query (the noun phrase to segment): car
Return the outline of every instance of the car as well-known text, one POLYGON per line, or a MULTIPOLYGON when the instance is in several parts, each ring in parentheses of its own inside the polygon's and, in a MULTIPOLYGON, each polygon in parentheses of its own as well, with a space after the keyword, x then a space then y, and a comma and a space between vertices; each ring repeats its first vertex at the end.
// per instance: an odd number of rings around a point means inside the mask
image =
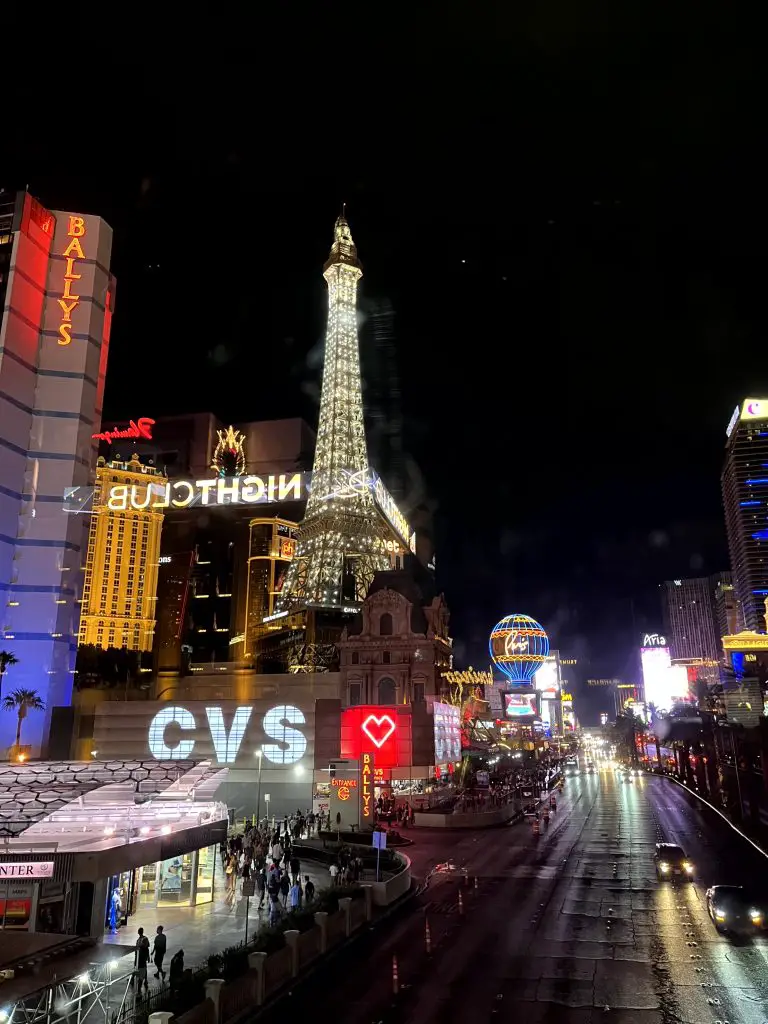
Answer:
POLYGON ((718 932, 728 932, 744 934, 753 934, 760 931, 764 928, 765 917, 764 908, 761 902, 756 900, 753 894, 743 886, 723 885, 716 885, 707 890, 706 897, 707 910, 718 932))
POLYGON ((694 865, 680 846, 668 843, 657 843, 655 849, 654 861, 656 868, 657 878, 662 879, 668 878, 678 875, 693 881, 695 873, 694 865))

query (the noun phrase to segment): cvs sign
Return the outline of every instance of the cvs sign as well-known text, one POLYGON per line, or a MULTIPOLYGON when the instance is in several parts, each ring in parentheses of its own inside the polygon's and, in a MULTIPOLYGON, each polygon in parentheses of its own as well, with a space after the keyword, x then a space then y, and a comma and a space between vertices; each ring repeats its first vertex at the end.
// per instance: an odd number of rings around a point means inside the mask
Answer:
MULTIPOLYGON (((260 747, 266 760, 280 766, 296 764, 306 754, 308 742, 305 733, 298 726, 307 726, 305 713, 294 705, 280 704, 270 708, 263 714, 261 729, 268 742, 253 742, 253 752, 260 747)), ((152 756, 158 760, 185 760, 193 757, 199 739, 189 735, 200 730, 194 713, 185 707, 174 705, 162 709, 153 718, 149 726, 148 745, 152 756)), ((222 706, 204 706, 204 713, 216 760, 220 765, 233 765, 237 759, 253 717, 254 706, 237 706, 227 724, 222 706)))

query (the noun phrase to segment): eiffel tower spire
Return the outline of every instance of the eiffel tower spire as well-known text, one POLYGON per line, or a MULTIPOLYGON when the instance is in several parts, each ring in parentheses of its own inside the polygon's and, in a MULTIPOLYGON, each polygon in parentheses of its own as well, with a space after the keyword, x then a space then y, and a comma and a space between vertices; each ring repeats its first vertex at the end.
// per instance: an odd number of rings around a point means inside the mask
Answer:
POLYGON ((362 601, 375 572, 391 568, 385 547, 387 532, 378 514, 372 496, 364 424, 356 306, 357 284, 363 269, 344 213, 335 221, 333 245, 322 272, 328 284, 329 308, 325 347, 319 423, 313 469, 312 489, 298 537, 296 554, 287 575, 280 601, 281 610, 297 604, 338 605, 351 600, 362 601))

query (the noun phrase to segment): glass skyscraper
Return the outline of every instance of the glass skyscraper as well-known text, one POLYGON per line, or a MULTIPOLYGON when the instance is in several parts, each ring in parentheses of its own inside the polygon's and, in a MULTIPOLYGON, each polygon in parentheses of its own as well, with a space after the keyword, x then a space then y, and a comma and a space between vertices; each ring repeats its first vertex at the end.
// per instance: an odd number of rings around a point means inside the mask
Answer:
POLYGON ((741 617, 740 628, 765 633, 766 629, 765 601, 768 596, 768 399, 747 398, 733 413, 727 432, 726 458, 722 474, 722 487, 733 583, 741 617))

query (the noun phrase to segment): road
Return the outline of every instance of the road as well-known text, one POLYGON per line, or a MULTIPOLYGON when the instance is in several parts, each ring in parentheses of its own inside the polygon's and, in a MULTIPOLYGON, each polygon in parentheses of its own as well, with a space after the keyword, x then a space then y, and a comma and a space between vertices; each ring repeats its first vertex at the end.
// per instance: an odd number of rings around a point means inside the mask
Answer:
MULTIPOLYGON (((717 935, 706 913, 704 895, 707 885, 768 877, 768 861, 713 813, 670 780, 647 776, 631 784, 621 783, 610 770, 569 779, 549 829, 537 839, 524 824, 469 834, 451 833, 438 836, 412 832, 416 865, 450 857, 469 870, 468 888, 453 879, 438 880, 393 921, 374 930, 332 960, 289 995, 291 1015, 332 1010, 335 1024, 381 1021, 387 1024, 449 1024, 521 1022, 528 1024, 670 1024, 675 1021, 696 1024, 766 1024, 768 1020, 768 936, 738 941, 717 935), (698 867, 697 882, 657 882, 652 859, 656 841, 679 842, 698 867), (400 993, 392 996, 392 957, 397 956, 400 993), (425 952, 425 924, 428 920, 433 951, 425 952)), ((266 1019, 284 1022, 287 1005, 282 999, 266 1019)))

